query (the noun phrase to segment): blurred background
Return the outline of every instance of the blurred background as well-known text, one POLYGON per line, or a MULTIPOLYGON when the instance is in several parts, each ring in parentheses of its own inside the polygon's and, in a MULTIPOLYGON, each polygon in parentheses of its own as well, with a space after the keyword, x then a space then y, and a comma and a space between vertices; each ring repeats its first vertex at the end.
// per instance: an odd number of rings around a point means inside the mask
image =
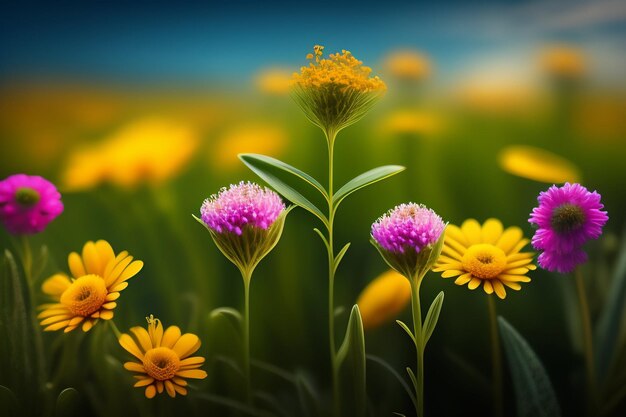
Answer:
MULTIPOLYGON (((601 312, 626 218, 626 3, 620 0, 436 2, 420 3, 391 0, 384 2, 313 2, 306 8, 291 2, 142 3, 128 4, 68 2, 39 5, 0 5, 0 178, 20 172, 45 176, 59 186, 66 212, 32 241, 50 248, 47 275, 66 268, 67 254, 90 240, 107 239, 116 251, 127 250, 146 264, 125 292, 116 310, 116 322, 122 331, 143 323, 148 313, 202 336, 209 377, 197 390, 233 396, 240 384, 219 358, 238 355, 232 333, 209 319, 209 311, 221 306, 242 307, 242 285, 237 269, 221 256, 207 232, 193 220, 203 200, 229 183, 257 179, 235 156, 241 152, 263 153, 280 159, 326 182, 326 145, 321 131, 308 122, 289 96, 289 77, 303 65, 314 44, 325 45, 327 54, 347 48, 388 84, 387 96, 360 122, 340 133, 336 149, 336 184, 342 184, 367 169, 386 164, 406 165, 406 172, 357 193, 341 206, 336 223, 336 245, 353 242, 336 279, 336 303, 349 310, 364 287, 387 268, 368 241, 370 225, 386 210, 404 201, 424 202, 451 223, 496 217, 533 235, 527 220, 539 193, 555 182, 576 181, 600 192, 610 218, 603 238, 588 247, 591 260, 587 267, 593 317, 601 312)), ((281 242, 256 271, 252 286, 252 356, 304 377, 322 398, 329 394, 326 251, 311 229, 321 226, 303 209, 290 213, 281 242)), ((469 409, 490 413, 490 352, 486 296, 430 274, 423 285, 423 299, 432 300, 437 292, 445 289, 446 299, 438 327, 426 353, 427 411, 434 416, 462 415, 469 409)), ((499 312, 521 332, 542 360, 554 384, 565 415, 578 415, 582 400, 584 373, 576 306, 571 278, 536 270, 531 283, 497 303, 499 312)), ((164 406, 201 416, 209 405, 199 398, 161 398, 149 404, 127 374, 115 366, 126 354, 112 342, 105 363, 85 357, 59 365, 63 345, 93 343, 76 331, 71 335, 45 334, 52 365, 65 386, 83 387, 84 412, 99 415, 149 415, 164 406)), ((392 321, 366 332, 367 352, 386 358, 398 371, 415 364, 407 336, 392 321)), ((411 412, 411 404, 398 382, 374 365, 368 369, 370 399, 377 416, 411 412)), ((254 383, 289 405, 296 396, 291 387, 259 371, 254 383)), ((506 389, 506 410, 515 410, 512 387, 506 389)), ((338 340, 343 337, 347 313, 337 319, 338 340)), ((0 235, 3 249, 13 247, 4 231, 0 235)), ((409 321, 408 308, 399 317, 409 321)))

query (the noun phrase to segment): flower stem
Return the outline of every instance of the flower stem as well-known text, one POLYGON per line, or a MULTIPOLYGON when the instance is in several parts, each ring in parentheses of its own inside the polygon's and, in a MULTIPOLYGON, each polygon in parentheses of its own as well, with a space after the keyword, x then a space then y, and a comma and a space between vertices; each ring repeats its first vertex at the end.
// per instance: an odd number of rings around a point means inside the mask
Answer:
POLYGON ((417 402, 417 406, 416 411, 417 417, 424 417, 424 349, 420 300, 419 289, 420 291, 421 280, 413 279, 411 281, 411 293, 412 313, 417 361, 415 393, 417 402))
POLYGON ((32 288, 34 283, 34 279, 32 275, 33 264, 33 260, 32 251, 28 239, 27 235, 21 235, 20 237, 22 248, 22 261, 25 277, 30 290, 31 298, 31 302, 34 303, 34 299, 32 297, 33 292, 32 288))
POLYGON ((246 400, 248 404, 252 404, 251 374, 250 367, 250 345, 249 322, 249 294, 251 278, 251 272, 249 273, 243 274, 244 288, 244 311, 242 327, 243 327, 243 364, 245 380, 245 384, 246 400))
POLYGON ((110 325, 112 330, 114 333, 116 338, 119 340, 119 339, 122 334, 113 320, 109 320, 110 325))
POLYGON ((596 395, 595 372, 593 348, 593 336, 589 308, 583 278, 582 272, 580 268, 576 268, 575 273, 575 277, 580 307, 581 321, 583 333, 584 351, 586 368, 587 388, 588 395, 587 406, 588 415, 594 415, 596 407, 596 395))
POLYGON ((492 357, 492 373, 493 395, 493 417, 503 417, 503 388, 502 359, 497 319, 496 305, 493 296, 487 294, 488 307, 489 311, 490 331, 492 350, 491 359, 492 357))
POLYGON ((328 146, 328 201, 327 199, 329 213, 328 222, 328 243, 327 247, 328 255, 328 274, 329 280, 328 301, 329 331, 329 344, 331 363, 333 398, 333 413, 336 417, 340 415, 339 372, 336 355, 334 320, 334 281, 336 268, 334 250, 334 236, 333 229, 335 213, 335 207, 333 202, 334 162, 334 144, 336 132, 330 130, 325 132, 328 146))

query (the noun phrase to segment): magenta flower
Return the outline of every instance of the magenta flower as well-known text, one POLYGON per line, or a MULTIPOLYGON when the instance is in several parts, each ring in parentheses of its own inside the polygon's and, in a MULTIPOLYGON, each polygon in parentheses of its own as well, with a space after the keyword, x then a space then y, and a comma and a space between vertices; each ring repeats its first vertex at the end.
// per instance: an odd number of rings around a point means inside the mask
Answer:
POLYGON ((567 183, 561 187, 553 186, 545 192, 541 192, 538 198, 539 206, 533 209, 529 222, 539 227, 532 239, 532 244, 536 249, 544 251, 538 258, 539 265, 545 269, 562 273, 570 272, 579 264, 586 262, 587 256, 581 249, 584 243, 591 239, 596 239, 601 235, 603 227, 608 219, 607 212, 600 210, 605 206, 600 202, 601 196, 595 191, 590 193, 583 185, 567 183))
POLYGON ((244 226, 249 226, 262 229, 268 229, 285 209, 285 205, 277 194, 267 188, 263 188, 256 184, 243 181, 236 185, 232 185, 228 188, 223 188, 216 194, 205 200, 201 208, 201 219, 208 227, 217 233, 229 232, 242 235, 244 226))
POLYGON ((374 240, 384 249, 390 252, 397 253, 404 253, 408 247, 418 253, 425 247, 434 244, 439 238, 445 227, 443 220, 432 210, 420 204, 410 203, 399 205, 382 216, 372 225, 371 234, 374 240))
POLYGON ((40 176, 30 176, 23 174, 16 174, 8 177, 0 182, 0 219, 9 232, 13 234, 32 234, 42 232, 50 222, 63 212, 64 207, 61 201, 61 195, 53 184, 40 176))

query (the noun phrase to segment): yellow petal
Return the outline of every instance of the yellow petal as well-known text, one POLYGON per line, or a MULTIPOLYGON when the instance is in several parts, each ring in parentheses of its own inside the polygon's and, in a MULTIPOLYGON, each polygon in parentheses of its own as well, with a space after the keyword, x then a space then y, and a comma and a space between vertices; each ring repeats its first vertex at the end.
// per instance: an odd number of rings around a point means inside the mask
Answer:
POLYGON ((180 361, 180 364, 181 368, 184 367, 195 366, 199 366, 205 362, 205 358, 203 357, 195 356, 197 357, 189 357, 180 361))
POLYGON ((164 332, 163 327, 163 326, 160 320, 159 320, 151 335, 151 339, 153 344, 153 346, 161 346, 162 341, 164 332))
POLYGON ((87 274, 92 274, 101 275, 102 273, 99 257, 95 244, 91 240, 84 245, 82 253, 82 257, 87 274))
POLYGON ((524 259, 513 262, 508 262, 507 264, 507 268, 512 269, 519 267, 523 267, 527 268, 530 266, 528 265, 532 260, 532 258, 526 258, 528 259, 524 259))
POLYGON ((156 381, 156 386, 158 393, 162 393, 164 388, 163 382, 161 381, 156 381))
POLYGON ((470 246, 468 241, 466 237, 463 233, 460 228, 455 225, 448 225, 445 232, 446 236, 446 242, 449 238, 453 239, 466 248, 470 246))
POLYGON ((83 322, 82 329, 84 332, 87 332, 94 326, 97 321, 97 319, 94 320, 92 319, 88 320, 86 320, 83 322))
POLYGON ((114 312, 111 310, 102 310, 104 311, 100 311, 100 318, 104 320, 109 320, 113 318, 114 316, 114 312))
POLYGON ((108 294, 105 299, 107 301, 112 301, 116 300, 120 297, 120 293, 118 292, 112 292, 108 294))
POLYGON ((481 243, 481 227, 477 220, 473 219, 466 219, 461 226, 461 230, 466 237, 467 241, 470 246, 476 244, 481 243))
POLYGON ((518 227, 513 226, 506 229, 496 244, 504 253, 508 255, 514 247, 518 244, 520 240, 523 236, 522 230, 518 227))
POLYGON ((134 362, 128 362, 124 363, 124 368, 130 371, 135 372, 145 373, 145 369, 142 364, 141 364, 134 362))
POLYGON ((44 293, 52 296, 58 300, 62 294, 71 284, 71 282, 66 274, 59 273, 50 277, 43 283, 41 288, 44 293))
POLYGON ((140 380, 134 384, 134 387, 142 387, 153 383, 154 382, 154 378, 148 377, 149 378, 144 378, 140 380))
POLYGON ((77 316, 73 318, 70 321, 69 325, 72 326, 77 326, 86 318, 82 316, 77 316))
POLYGON ((175 391, 181 395, 186 395, 187 393, 187 389, 181 386, 177 385, 173 385, 175 391))
POLYGON ((74 316, 71 314, 65 314, 63 315, 57 315, 49 317, 41 321, 40 324, 42 326, 46 326, 53 323, 59 322, 59 321, 71 319, 74 316))
POLYGON ((176 392, 174 389, 174 384, 169 380, 165 380, 164 383, 166 390, 169 396, 173 398, 176 396, 176 392))
POLYGON ((466 273, 460 276, 455 280, 455 284, 460 285, 464 285, 468 283, 472 278, 472 277, 471 273, 466 273))
MULTIPOLYGON (((105 284, 108 288, 115 285, 115 284, 119 283, 119 278, 127 266, 132 262, 133 258, 132 256, 126 256, 122 258, 118 255, 119 256, 112 261, 107 266, 104 277, 105 281, 105 284), (110 272, 108 270, 111 266, 113 265, 110 272)), ((126 254, 128 252, 123 252, 126 254)))
POLYGON ((128 286, 128 282, 123 282, 113 286, 113 287, 108 290, 111 292, 119 292, 123 290, 128 286))
POLYGON ((521 289, 521 285, 517 283, 513 282, 505 281, 501 281, 504 285, 516 291, 518 291, 521 289))
POLYGON ((142 352, 136 343, 132 338, 132 337, 127 334, 122 334, 119 339, 119 342, 122 347, 141 361, 143 361, 143 356, 144 356, 142 352))
POLYGON ((500 274, 497 278, 503 281, 516 282, 530 282, 531 280, 529 277, 520 275, 516 275, 500 274))
POLYGON ((156 393, 156 389, 154 385, 149 385, 148 387, 147 385, 145 392, 145 396, 149 399, 151 399, 155 397, 156 393))
POLYGON ((40 319, 56 315, 65 314, 66 314, 70 311, 68 309, 60 304, 58 304, 59 308, 49 308, 40 312, 36 317, 40 319))
POLYGON ((200 347, 199 342, 199 337, 191 333, 187 333, 182 335, 172 348, 172 349, 181 359, 186 357, 193 353, 200 347))
POLYGON ((175 384, 185 387, 184 386, 188 385, 187 381, 182 378, 176 377, 172 378, 172 380, 175 384))
POLYGON ((484 291, 488 294, 492 294, 494 290, 491 282, 487 280, 485 280, 483 286, 484 291))
POLYGON ((179 339, 181 337, 181 333, 180 329, 176 326, 169 326, 164 333, 161 343, 161 346, 165 347, 172 348, 179 339))
POLYGON ((114 252, 111 246, 107 241, 103 240, 98 240, 95 245, 98 253, 99 257, 100 268, 104 268, 108 263, 115 258, 114 252))
POLYGON ((508 269, 503 272, 508 275, 522 275, 526 274, 529 270, 526 268, 511 268, 513 269, 508 269))
POLYGON ((500 281, 496 279, 495 278, 492 282, 494 290, 496 294, 500 299, 504 299, 506 296, 506 291, 504 287, 500 281))
POLYGON ((509 254, 513 254, 518 252, 522 250, 530 241, 529 239, 524 239, 526 238, 522 239, 509 251, 509 254))
POLYGON ((78 327, 79 326, 72 326, 68 325, 64 330, 64 333, 68 333, 68 332, 72 331, 78 327))
POLYGON ((177 376, 185 378, 199 379, 203 379, 207 377, 207 375, 206 371, 197 369, 192 369, 190 370, 181 370, 176 373, 177 376))
POLYGON ((503 228, 502 224, 499 219, 491 218, 486 220, 482 228, 482 243, 495 244, 502 234, 503 228))
POLYGON ((81 258, 79 254, 73 251, 68 257, 68 263, 70 271, 75 278, 78 278, 87 274, 81 258))
POLYGON ((396 318, 399 313, 406 307, 410 300, 411 294, 410 282, 404 276, 393 270, 389 270, 376 277, 373 281, 368 284, 358 297, 357 304, 360 310, 364 328, 369 329, 375 328, 383 324, 396 318))
POLYGON ((109 310, 113 310, 117 305, 117 303, 113 302, 109 302, 102 305, 102 308, 109 310))
POLYGON ((451 269, 453 270, 447 270, 445 271, 441 274, 442 278, 448 278, 460 275, 464 273, 464 271, 451 269))
POLYGON ((132 262, 124 271, 118 279, 117 282, 123 282, 131 278, 139 272, 143 267, 144 263, 141 261, 137 260, 137 261, 132 262))
POLYGON ((463 257, 460 253, 449 246, 444 244, 444 246, 442 250, 442 254, 446 255, 458 261, 462 261, 463 257))
POLYGON ((69 320, 66 320, 59 322, 46 327, 45 329, 44 327, 44 331, 55 331, 67 326, 69 324, 69 320))
POLYGON ((482 281, 481 279, 474 277, 473 276, 468 285, 468 287, 470 290, 474 290, 479 287, 482 281))
POLYGON ((138 346, 142 348, 144 353, 153 348, 152 342, 148 333, 143 327, 136 326, 131 328, 130 330, 135 336, 138 342, 138 346))
MULTIPOLYGON (((105 279, 105 284, 110 282, 107 278, 111 276, 112 272, 117 265, 119 265, 122 261, 128 257, 128 252, 126 251, 122 251, 113 259, 109 261, 105 267, 103 274, 105 274, 103 276, 105 279)), ((130 260, 127 262, 130 263, 130 260)))

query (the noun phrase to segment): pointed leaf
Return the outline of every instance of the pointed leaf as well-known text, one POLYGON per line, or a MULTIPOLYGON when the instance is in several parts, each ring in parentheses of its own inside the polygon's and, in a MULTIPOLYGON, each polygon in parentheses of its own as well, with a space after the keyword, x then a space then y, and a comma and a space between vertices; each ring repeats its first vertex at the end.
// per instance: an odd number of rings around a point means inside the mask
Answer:
POLYGON ((325 189, 318 181, 308 174, 296 168, 277 159, 265 155, 249 153, 244 153, 237 156, 249 167, 254 170, 250 165, 260 166, 269 165, 289 173, 300 178, 318 190, 323 196, 327 198, 327 193, 325 189))
POLYGON ((498 323, 514 385, 517 407, 517 417, 557 417, 561 416, 560 408, 551 382, 544 368, 539 359, 523 337, 502 317, 498 317, 498 323))
POLYGON ((333 204, 337 207, 347 196, 360 189, 377 182, 392 176, 406 169, 405 167, 396 165, 388 165, 375 168, 359 175, 348 182, 337 191, 333 197, 333 204))
POLYGON ((61 392, 57 398, 55 409, 55 417, 71 417, 79 415, 79 402, 80 400, 78 392, 73 388, 66 388, 61 392))
POLYGON ((406 367, 406 370, 408 374, 413 385, 414 389, 417 389, 417 379, 413 371, 410 367, 406 367))
POLYGON ((432 303, 427 313, 424 323, 423 343, 421 344, 425 347, 431 336, 435 328, 440 314, 444 299, 444 293, 442 290, 436 297, 432 303))
POLYGON ((342 259, 349 248, 350 247, 350 243, 347 243, 339 252, 335 258, 334 265, 334 271, 336 272, 337 269, 342 259))
POLYGON ((336 358, 338 367, 342 370, 341 374, 344 378, 342 380, 342 387, 345 387, 345 391, 342 397, 346 399, 345 403, 350 405, 350 415, 359 416, 365 415, 367 401, 366 394, 366 360, 364 334, 362 320, 358 306, 354 305, 351 311, 345 336, 336 358))
MULTIPOLYGON (((318 182, 308 175, 285 163, 262 155, 252 154, 240 154, 239 157, 250 169, 271 186, 279 193, 295 204, 307 210, 319 218, 325 224, 329 223, 322 211, 318 208, 298 191, 289 185, 282 179, 278 175, 278 173, 288 173, 297 178, 302 179, 307 183, 314 186, 318 191, 322 192, 323 188, 318 182)), ((327 198, 325 191, 322 194, 327 198)))
POLYGON ((396 322, 409 336, 413 342, 414 345, 417 346, 417 342, 412 332, 406 324, 400 320, 396 320, 396 322))
POLYGON ((329 248, 329 244, 326 238, 322 232, 317 228, 312 229, 318 234, 323 242, 327 248, 327 249, 329 248))
POLYGON ((595 350, 595 361, 600 381, 604 380, 615 358, 618 344, 622 335, 623 321, 626 302, 626 239, 623 239, 622 246, 620 250, 607 298, 605 306, 602 312, 596 328, 595 339, 597 348, 595 350))

